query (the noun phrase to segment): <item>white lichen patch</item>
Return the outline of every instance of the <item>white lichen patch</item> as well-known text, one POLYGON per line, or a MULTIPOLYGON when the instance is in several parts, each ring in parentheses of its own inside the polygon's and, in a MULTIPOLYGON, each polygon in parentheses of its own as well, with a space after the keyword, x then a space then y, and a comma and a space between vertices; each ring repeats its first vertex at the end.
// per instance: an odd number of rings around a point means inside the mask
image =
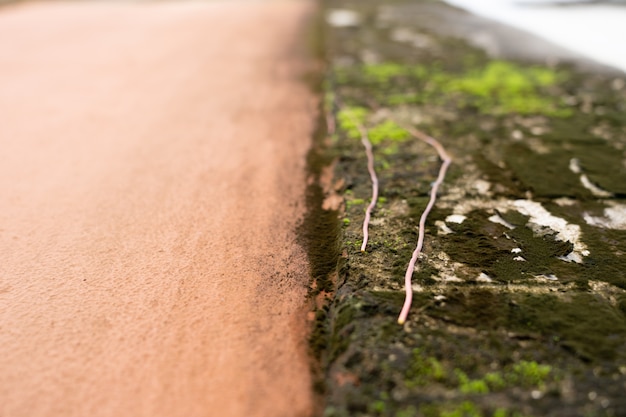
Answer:
POLYGON ((583 186, 589 190, 594 196, 604 198, 612 197, 614 195, 613 194, 607 191, 600 188, 591 182, 588 177, 584 174, 580 175, 580 180, 583 186))
POLYGON ((542 274, 540 275, 536 275, 533 277, 541 281, 546 281, 544 280, 551 281, 558 281, 558 277, 557 277, 553 274, 548 274, 546 275, 542 274))
POLYGON ((386 219, 383 217, 378 217, 370 220, 370 225, 375 226, 384 226, 386 223, 386 219))
POLYGON ((438 220, 434 222, 436 227, 437 225, 438 231, 438 235, 446 235, 454 233, 447 225, 444 221, 438 220))
POLYGON ((536 153, 541 155, 545 155, 550 153, 550 148, 546 146, 542 140, 538 138, 530 138, 526 140, 526 143, 532 151, 536 153))
POLYGON ((612 305, 616 307, 619 305, 619 299, 623 297, 626 293, 626 290, 623 289, 606 282, 600 281, 591 280, 587 283, 593 292, 600 295, 612 305))
POLYGON ((491 277, 490 277, 486 274, 481 272, 477 278, 476 279, 477 282, 488 283, 494 282, 493 281, 491 277))
POLYGON ((454 216, 465 216, 475 210, 481 209, 493 213, 489 220, 496 223, 502 224, 511 229, 516 228, 504 220, 498 213, 506 213, 510 211, 516 211, 529 218, 527 225, 537 236, 543 236, 554 233, 556 240, 571 242, 574 250, 566 256, 558 258, 568 262, 582 263, 584 257, 590 253, 586 245, 582 240, 582 233, 579 225, 569 223, 564 219, 553 215, 538 202, 530 200, 515 200, 501 199, 495 200, 473 199, 464 199, 456 204, 447 206, 453 208, 453 213, 446 220, 454 216))
POLYGON ((365 48, 363 48, 359 53, 360 58, 363 63, 371 65, 380 63, 381 61, 381 57, 376 51, 365 48))
POLYGON ((576 204, 576 200, 570 198, 564 197, 562 197, 557 199, 553 200, 554 203, 561 207, 570 207, 576 204))
POLYGON ((490 196, 491 194, 490 190, 491 186, 491 183, 487 181, 480 179, 478 179, 474 181, 473 185, 473 189, 477 191, 480 195, 490 196))
POLYGON ((580 181, 583 186, 587 189, 596 197, 607 198, 612 196, 612 193, 602 189, 593 183, 582 170, 579 160, 576 158, 572 158, 569 163, 569 167, 570 171, 576 174, 580 175, 580 181))
POLYGON ((536 234, 543 235, 543 229, 546 228, 556 232, 561 241, 569 241, 573 243, 579 239, 580 235, 580 226, 568 224, 567 221, 559 217, 554 216, 539 203, 531 200, 515 200, 513 205, 519 213, 529 217, 528 225, 536 234))
POLYGON ((498 214, 494 214, 488 218, 488 220, 494 223, 500 224, 508 228, 508 229, 513 230, 515 227, 504 219, 498 214))
POLYGON ((359 25, 361 21, 360 14, 355 11, 344 9, 335 9, 329 11, 326 16, 326 20, 329 25, 335 27, 354 27, 359 25))
POLYGON ((451 208, 453 211, 453 215, 460 215, 466 217, 466 215, 475 210, 479 209, 495 211, 501 206, 509 208, 511 200, 497 199, 499 200, 488 200, 480 198, 461 198, 457 199, 447 198, 444 196, 441 200, 441 208, 451 208))
MULTIPOLYGON (((577 253, 573 251, 567 255, 558 257, 558 259, 568 262, 582 263, 582 257, 577 253)), ((588 250, 587 253, 588 255, 588 250)))
MULTIPOLYGON (((463 164, 463 168, 464 172, 462 177, 458 179, 453 183, 446 184, 446 191, 438 200, 438 206, 447 206, 451 208, 467 199, 484 198, 490 198, 493 194, 492 189, 494 185, 488 181, 482 178, 484 174, 481 173, 477 166, 467 160, 461 161, 455 160, 455 164, 463 164)), ((415 122, 413 123, 420 124, 415 122)))
POLYGON ((539 136, 544 134, 547 133, 548 129, 546 127, 542 126, 534 126, 530 128, 530 132, 534 135, 539 136))
POLYGON ((463 280, 455 275, 441 274, 440 272, 440 275, 438 277, 440 281, 447 282, 463 282, 463 280))
POLYGON ((526 259, 518 254, 522 253, 522 249, 520 248, 513 248, 512 250, 511 248, 511 253, 514 254, 518 255, 513 258, 514 261, 526 262, 526 259))
POLYGON ((465 221, 466 217, 465 215, 459 214, 454 214, 446 217, 446 222, 451 223, 461 224, 465 221))
POLYGON ((390 212, 397 216, 404 216, 408 215, 409 211, 409 206, 407 201, 405 200, 394 200, 396 201, 392 201, 392 203, 390 207, 389 208, 390 212))
POLYGON ((440 252, 436 254, 437 255, 429 259, 429 263, 438 271, 438 274, 431 277, 433 279, 440 282, 463 282, 463 280, 458 276, 457 269, 463 267, 463 265, 455 262, 451 262, 449 255, 444 252, 440 252))
POLYGON ((546 234, 546 230, 556 233, 556 239, 562 241, 568 241, 572 243, 574 247, 572 252, 568 256, 559 258, 566 261, 573 261, 577 263, 582 263, 582 257, 590 255, 587 246, 581 241, 581 230, 580 226, 574 224, 570 224, 564 219, 553 215, 543 207, 540 203, 529 200, 517 200, 513 203, 517 211, 529 217, 529 221, 527 225, 532 229, 535 234, 542 235, 546 234))
POLYGON ((411 287, 413 291, 417 293, 422 292, 425 290, 421 285, 417 284, 413 284, 411 287))
POLYGON ((615 202, 609 202, 610 207, 604 208, 604 216, 598 217, 592 216, 586 212, 584 215, 584 219, 586 223, 592 226, 616 230, 626 230, 626 205, 615 202))
POLYGON ((570 171, 576 174, 581 174, 582 172, 582 170, 580 166, 579 160, 575 158, 571 158, 569 162, 569 167, 570 171))
POLYGON ((531 398, 535 400, 541 399, 543 396, 544 395, 542 391, 538 390, 532 390, 530 396, 531 394, 531 398))
POLYGON ((393 29, 390 34, 390 38, 396 42, 400 42, 412 44, 415 48, 428 48, 433 46, 433 41, 430 37, 420 33, 417 33, 412 30, 408 28, 403 27, 399 27, 393 29))

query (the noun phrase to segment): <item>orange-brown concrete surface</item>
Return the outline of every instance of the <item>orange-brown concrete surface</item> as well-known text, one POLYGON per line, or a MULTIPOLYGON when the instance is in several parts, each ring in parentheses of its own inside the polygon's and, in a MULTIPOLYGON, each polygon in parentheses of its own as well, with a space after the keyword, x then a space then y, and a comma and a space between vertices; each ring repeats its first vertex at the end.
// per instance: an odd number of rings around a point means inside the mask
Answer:
POLYGON ((313 7, 311 2, 291 0, 243 1, 226 0, 158 2, 43 2, 5 6, 0 11, 0 417, 76 416, 248 416, 309 416, 313 401, 306 353, 305 298, 308 277, 304 252, 295 242, 295 228, 303 213, 304 167, 316 101, 300 78, 306 66, 297 53, 305 19, 313 7))

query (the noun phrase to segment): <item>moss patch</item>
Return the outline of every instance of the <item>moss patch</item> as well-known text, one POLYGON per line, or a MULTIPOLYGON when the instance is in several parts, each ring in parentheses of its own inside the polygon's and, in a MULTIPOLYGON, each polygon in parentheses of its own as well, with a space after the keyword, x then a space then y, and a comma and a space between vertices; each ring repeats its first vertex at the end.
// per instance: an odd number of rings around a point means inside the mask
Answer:
POLYGON ((475 98, 474 104, 483 112, 513 113, 526 114, 543 114, 551 116, 563 117, 570 116, 573 112, 569 109, 560 107, 557 99, 549 95, 541 94, 541 90, 563 81, 565 74, 541 67, 525 67, 506 61, 490 61, 482 68, 470 70, 458 77, 447 80, 442 87, 443 92, 450 94, 467 94, 475 98))
POLYGON ((391 120, 386 120, 369 129, 368 136, 373 145, 378 145, 384 141, 399 142, 403 142, 409 139, 410 137, 409 133, 391 120))

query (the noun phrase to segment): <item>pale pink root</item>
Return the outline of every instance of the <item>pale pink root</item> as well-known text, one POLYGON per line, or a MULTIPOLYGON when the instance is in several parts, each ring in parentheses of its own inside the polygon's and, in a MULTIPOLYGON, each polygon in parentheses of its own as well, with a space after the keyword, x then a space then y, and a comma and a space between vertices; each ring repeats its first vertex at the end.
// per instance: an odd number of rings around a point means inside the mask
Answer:
POLYGON ((374 166, 374 157, 371 143, 369 140, 366 128, 355 118, 348 112, 348 116, 352 119, 352 121, 357 127, 361 135, 361 141, 365 149, 368 162, 368 170, 372 183, 372 196, 371 201, 366 210, 363 225, 363 242, 361 248, 361 252, 365 252, 368 241, 369 233, 369 224, 371 217, 371 213, 377 203, 379 188, 379 184, 376 172, 374 166))
POLYGON ((444 180, 448 168, 452 161, 442 145, 435 139, 416 129, 408 128, 407 130, 414 136, 435 148, 439 156, 443 162, 440 168, 438 176, 431 189, 429 201, 425 209, 420 218, 418 234, 418 242, 408 266, 405 276, 405 289, 406 295, 404 304, 398 319, 398 324, 404 324, 407 318, 412 302, 412 277, 415 267, 417 261, 422 249, 424 241, 424 234, 426 218, 432 209, 435 203, 438 189, 444 180))
POLYGON ((371 143, 369 140, 366 129, 359 125, 359 129, 361 133, 361 141, 365 149, 368 161, 368 169, 372 183, 372 196, 371 201, 366 210, 363 225, 363 242, 361 248, 361 252, 365 252, 368 241, 368 230, 372 211, 376 205, 378 197, 379 187, 378 179, 374 167, 374 157, 371 143))

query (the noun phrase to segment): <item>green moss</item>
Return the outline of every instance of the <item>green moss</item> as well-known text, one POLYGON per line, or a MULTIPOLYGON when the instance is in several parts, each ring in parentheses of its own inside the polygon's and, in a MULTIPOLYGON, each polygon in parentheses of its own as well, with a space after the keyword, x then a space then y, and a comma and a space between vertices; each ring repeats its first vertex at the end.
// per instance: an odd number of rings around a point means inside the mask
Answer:
POLYGON ((473 380, 469 379, 467 375, 462 371, 458 369, 455 369, 455 373, 458 380, 459 388, 460 392, 464 394, 485 394, 489 393, 489 389, 486 382, 480 379, 473 380))
POLYGON ((483 417, 483 414, 478 407, 473 403, 469 401, 465 401, 459 405, 447 411, 443 411, 440 415, 440 417, 483 417))
POLYGON ((356 198, 354 199, 350 199, 346 200, 346 207, 349 209, 354 206, 358 205, 362 205, 366 202, 365 201, 364 199, 356 198))
POLYGON ((521 384, 523 386, 540 386, 545 383, 552 370, 551 366, 547 365, 541 365, 534 361, 521 361, 513 366, 512 372, 510 375, 513 380, 512 382, 521 384))
POLYGON ((382 400, 377 400, 370 404, 368 408, 371 413, 376 413, 381 414, 386 412, 386 402, 382 400))
POLYGON ((407 74, 410 70, 410 67, 396 63, 390 62, 375 64, 370 64, 363 66, 362 71, 366 80, 384 84, 389 83, 391 79, 398 76, 407 74))
POLYGON ((409 139, 410 135, 407 131, 392 121, 387 120, 369 129, 368 134, 370 140, 372 144, 377 145, 386 140, 394 142, 402 142, 409 139))
MULTIPOLYGON (((391 166, 390 162, 384 158, 377 158, 375 162, 377 167, 381 171, 388 170, 391 166)), ((397 152, 397 146, 394 144, 390 145, 392 146, 388 146, 383 149, 383 155, 388 156, 391 154, 396 154, 397 152)))
POLYGON ((489 387, 493 390, 497 390, 504 389, 507 384, 501 373, 495 372, 490 372, 485 375, 483 379, 489 387))
POLYGON ((358 126, 365 124, 365 121, 368 114, 368 110, 362 107, 346 107, 338 112, 337 117, 340 128, 345 131, 350 138, 360 138, 361 134, 358 126))
POLYGON ((510 411, 504 408, 499 408, 493 411, 492 417, 524 417, 521 413, 514 411, 510 411))
POLYGON ((478 108, 481 113, 496 114, 516 113, 521 114, 541 114, 557 117, 566 117, 572 114, 571 110, 561 105, 559 98, 545 93, 545 89, 566 80, 564 73, 541 67, 524 66, 507 61, 498 60, 490 61, 482 67, 470 66, 462 73, 444 70, 438 65, 424 66, 410 66, 392 62, 365 65, 354 69, 353 80, 359 80, 374 89, 383 86, 386 91, 381 98, 390 105, 454 102, 456 106, 473 106, 478 108))
POLYGON ((449 80, 442 85, 443 91, 447 93, 464 93, 475 97, 477 105, 481 111, 490 113, 494 112, 503 113, 514 112, 522 114, 543 114, 559 117, 571 115, 571 110, 560 108, 554 98, 540 94, 540 88, 554 85, 564 77, 549 69, 536 67, 525 68, 510 62, 502 61, 491 61, 484 68, 471 70, 461 76, 449 80))
POLYGON ((427 356, 421 349, 415 348, 412 352, 412 356, 406 376, 406 385, 410 388, 425 386, 430 386, 435 383, 444 383, 449 386, 456 386, 460 393, 467 395, 481 395, 488 394, 493 391, 500 391, 510 387, 523 387, 527 388, 544 386, 550 378, 552 369, 550 365, 543 365, 533 361, 521 361, 497 372, 490 372, 479 378, 470 378, 462 369, 454 368, 453 376, 448 376, 444 365, 436 358, 427 356))
POLYGON ((408 387, 412 387, 423 386, 429 383, 444 380, 446 376, 443 365, 435 358, 426 356, 418 347, 412 350, 412 359, 408 370, 406 374, 407 378, 406 383, 408 387))

